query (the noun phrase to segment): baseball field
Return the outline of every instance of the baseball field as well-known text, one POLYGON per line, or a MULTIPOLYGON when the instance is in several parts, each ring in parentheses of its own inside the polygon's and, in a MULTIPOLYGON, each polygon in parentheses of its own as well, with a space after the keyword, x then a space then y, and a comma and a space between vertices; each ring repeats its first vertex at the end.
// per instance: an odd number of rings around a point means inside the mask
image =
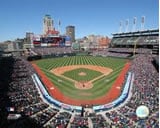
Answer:
MULTIPOLYGON (((128 67, 129 66, 125 67, 125 65, 129 62, 125 59, 109 57, 103 57, 83 56, 74 56, 70 57, 63 57, 48 59, 44 59, 33 62, 33 64, 38 73, 41 77, 45 76, 45 79, 50 82, 42 81, 46 87, 46 88, 51 95, 57 99, 68 103, 69 99, 73 99, 70 101, 79 101, 79 104, 86 102, 84 101, 94 103, 93 101, 96 99, 99 99, 103 97, 103 100, 107 101, 108 100, 113 100, 112 96, 111 95, 115 95, 116 91, 112 93, 111 90, 113 91, 113 85, 115 85, 114 89, 119 90, 119 93, 117 93, 117 97, 120 93, 121 89, 123 89, 122 85, 124 80, 125 74, 127 73, 128 67), (58 99, 56 95, 58 93, 57 92, 60 92, 61 96, 60 95, 58 99), (111 96, 106 97, 107 93, 111 96), (104 99, 104 97, 107 98, 112 98, 110 99, 104 99)), ((73 104, 75 103, 71 103, 69 104, 73 104)))

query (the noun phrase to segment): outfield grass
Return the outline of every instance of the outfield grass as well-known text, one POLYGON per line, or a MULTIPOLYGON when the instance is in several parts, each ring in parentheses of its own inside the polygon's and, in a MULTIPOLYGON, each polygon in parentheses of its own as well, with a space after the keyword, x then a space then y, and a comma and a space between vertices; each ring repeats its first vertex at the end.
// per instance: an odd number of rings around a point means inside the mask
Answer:
MULTIPOLYGON (((102 96, 106 94, 111 87, 114 82, 122 69, 123 68, 126 61, 125 59, 114 58, 110 57, 103 57, 83 56, 74 56, 72 57, 66 57, 60 58, 46 59, 40 60, 35 62, 41 69, 46 75, 54 84, 54 85, 60 89, 63 94, 71 98, 80 99, 85 99, 87 100, 97 98, 102 96), (75 88, 75 87, 73 82, 69 80, 56 75, 50 72, 51 69, 59 67, 68 66, 70 65, 94 65, 111 68, 113 71, 109 75, 105 76, 102 77, 94 81, 93 82, 93 88, 86 90, 82 90, 75 88), (84 93, 89 95, 83 95, 84 93)), ((80 68, 79 69, 75 69, 72 71, 65 72, 63 75, 65 75, 65 76, 78 81, 86 81, 91 80, 100 75, 102 75, 102 73, 93 70, 80 68), (77 76, 78 73, 82 71, 83 72, 87 72, 87 76, 77 76)))

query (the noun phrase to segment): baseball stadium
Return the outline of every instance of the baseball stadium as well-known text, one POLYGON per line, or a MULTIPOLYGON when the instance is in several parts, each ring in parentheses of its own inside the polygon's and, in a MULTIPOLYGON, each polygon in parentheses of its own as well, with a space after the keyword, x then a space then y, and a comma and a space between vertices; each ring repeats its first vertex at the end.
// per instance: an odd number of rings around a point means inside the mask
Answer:
POLYGON ((34 127, 37 123, 38 127, 49 128, 159 128, 159 122, 158 113, 159 99, 158 95, 159 87, 158 83, 159 71, 158 69, 159 65, 159 29, 142 31, 124 33, 115 33, 107 48, 93 44, 89 45, 84 48, 85 44, 81 45, 81 43, 71 43, 69 37, 42 37, 38 43, 33 41, 34 48, 26 49, 26 51, 18 51, 19 55, 14 55, 18 52, 2 52, 0 67, 1 74, 6 77, 0 77, 3 84, 1 88, 5 93, 0 95, 7 98, 0 100, 2 106, 10 114, 7 116, 8 124, 12 123, 13 120, 18 119, 25 123, 24 118, 34 120, 34 127))

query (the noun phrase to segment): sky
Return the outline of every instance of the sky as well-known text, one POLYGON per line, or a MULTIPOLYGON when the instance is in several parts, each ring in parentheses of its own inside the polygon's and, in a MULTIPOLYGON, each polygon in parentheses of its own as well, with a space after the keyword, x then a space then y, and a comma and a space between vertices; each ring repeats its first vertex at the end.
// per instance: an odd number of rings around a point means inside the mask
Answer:
POLYGON ((43 17, 47 14, 51 15, 55 25, 55 29, 58 29, 58 21, 60 20, 61 23, 60 28, 61 35, 65 33, 66 26, 71 25, 75 26, 75 34, 76 38, 82 38, 85 36, 93 34, 96 35, 100 35, 112 37, 112 33, 116 33, 120 31, 120 20, 122 23, 122 32, 125 32, 126 26, 125 26, 127 18, 129 20, 128 31, 132 31, 133 25, 133 20, 136 16, 137 20, 136 30, 140 30, 141 26, 141 20, 142 16, 145 16, 145 21, 144 28, 145 30, 152 29, 159 29, 159 0, 1 0, 0 7, 0 42, 8 40, 14 40, 17 38, 24 38, 27 31, 28 32, 32 32, 36 34, 43 34, 43 17))

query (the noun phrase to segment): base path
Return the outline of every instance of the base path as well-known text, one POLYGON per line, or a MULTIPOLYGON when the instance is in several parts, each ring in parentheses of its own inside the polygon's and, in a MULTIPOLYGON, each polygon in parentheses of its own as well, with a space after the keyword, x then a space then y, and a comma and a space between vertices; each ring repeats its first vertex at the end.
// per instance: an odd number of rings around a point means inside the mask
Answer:
POLYGON ((125 80, 125 76, 128 71, 129 67, 130 67, 130 63, 128 62, 127 62, 121 72, 116 80, 113 84, 110 90, 105 94, 107 95, 102 96, 102 97, 91 100, 87 100, 83 99, 84 100, 74 99, 70 98, 64 95, 46 76, 40 69, 36 64, 32 63, 33 66, 37 72, 40 77, 40 78, 43 82, 47 88, 48 91, 52 97, 59 101, 67 104, 80 106, 83 105, 100 105, 105 104, 111 102, 116 99, 118 98, 118 97, 121 93, 121 89, 123 86, 125 80))
MULTIPOLYGON (((113 70, 110 68, 100 66, 90 65, 69 65, 71 66, 67 66, 59 67, 51 70, 49 71, 56 75, 69 80, 75 83, 75 88, 81 89, 85 90, 83 89, 91 89, 93 87, 93 83, 92 85, 93 81, 94 81, 101 78, 101 77, 106 76, 112 72, 113 70), (89 81, 85 81, 79 82, 63 75, 63 73, 68 72, 66 71, 70 71, 76 69, 80 69, 78 68, 83 68, 93 70, 99 72, 100 72, 103 74, 89 81)), ((82 75, 85 76, 86 74, 85 72, 81 72, 77 75, 82 76, 82 75)))
POLYGON ((64 72, 69 71, 80 68, 84 68, 97 71, 103 73, 101 74, 105 74, 108 75, 111 71, 112 73, 112 69, 105 67, 100 66, 88 65, 71 65, 69 66, 58 67, 56 68, 51 70, 51 72, 52 72, 57 75, 62 75, 64 72))

